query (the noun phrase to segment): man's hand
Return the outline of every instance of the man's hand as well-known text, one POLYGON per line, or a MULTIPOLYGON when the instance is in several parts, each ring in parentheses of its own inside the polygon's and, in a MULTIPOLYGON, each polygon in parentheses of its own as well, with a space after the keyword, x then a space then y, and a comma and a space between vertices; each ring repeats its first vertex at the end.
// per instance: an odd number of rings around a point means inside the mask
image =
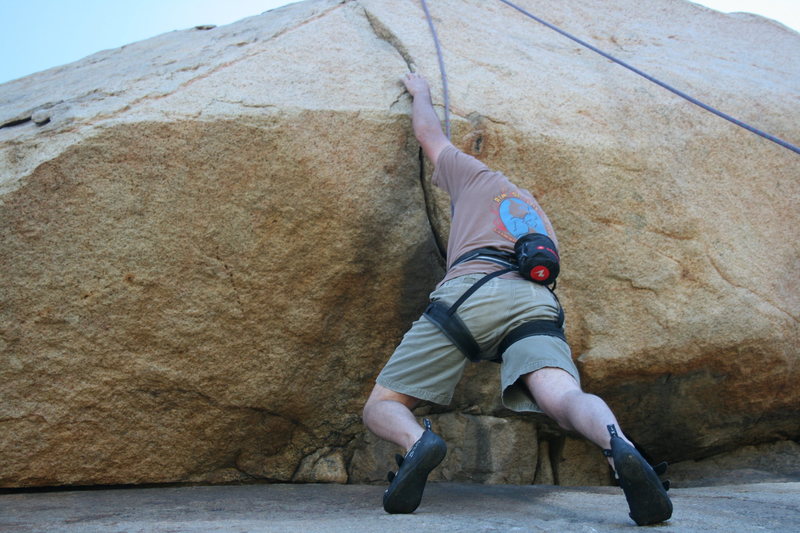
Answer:
POLYGON ((414 72, 410 72, 403 77, 402 80, 407 90, 412 97, 416 97, 420 93, 430 95, 430 88, 426 79, 422 76, 414 72))
POLYGON ((438 161, 438 157, 444 148, 450 145, 450 141, 443 132, 438 117, 434 111, 428 81, 422 76, 413 72, 405 75, 402 80, 407 90, 413 98, 412 111, 412 122, 415 135, 426 155, 434 164, 438 161))

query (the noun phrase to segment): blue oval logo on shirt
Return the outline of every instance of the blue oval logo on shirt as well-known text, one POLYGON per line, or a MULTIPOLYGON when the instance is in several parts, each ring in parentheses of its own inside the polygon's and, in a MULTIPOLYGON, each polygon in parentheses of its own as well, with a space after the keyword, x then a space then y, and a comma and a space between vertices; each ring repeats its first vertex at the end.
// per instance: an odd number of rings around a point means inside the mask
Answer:
POLYGON ((517 239, 526 234, 533 233, 548 234, 543 221, 537 212, 531 206, 519 199, 514 197, 504 199, 499 206, 499 215, 507 230, 510 233, 517 239))

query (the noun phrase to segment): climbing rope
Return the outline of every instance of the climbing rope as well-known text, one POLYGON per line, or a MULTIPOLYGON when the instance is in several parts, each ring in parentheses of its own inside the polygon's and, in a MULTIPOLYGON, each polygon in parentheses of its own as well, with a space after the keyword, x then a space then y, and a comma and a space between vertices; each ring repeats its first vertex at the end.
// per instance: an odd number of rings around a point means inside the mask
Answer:
POLYGON ((502 2, 538 22, 581 45, 622 66, 669 91, 706 110, 747 130, 775 143, 796 153, 800 154, 800 148, 781 139, 758 129, 746 123, 716 109, 634 67, 619 59, 572 35, 534 15, 508 0, 499 0, 502 2))
MULTIPOLYGON (((742 128, 762 137, 796 153, 800 155, 800 148, 773 135, 769 134, 715 108, 623 61, 584 41, 531 13, 508 0, 499 0, 503 3, 556 32, 635 73, 686 100, 742 128)), ((432 34, 436 49, 444 94, 445 122, 446 135, 450 140, 449 96, 447 78, 439 39, 425 0, 420 0, 432 34)))
POLYGON ((420 0, 425 13, 430 30, 432 34, 436 49, 441 77, 443 86, 444 98, 445 130, 448 141, 451 137, 449 110, 449 96, 447 78, 439 39, 425 0, 420 0))

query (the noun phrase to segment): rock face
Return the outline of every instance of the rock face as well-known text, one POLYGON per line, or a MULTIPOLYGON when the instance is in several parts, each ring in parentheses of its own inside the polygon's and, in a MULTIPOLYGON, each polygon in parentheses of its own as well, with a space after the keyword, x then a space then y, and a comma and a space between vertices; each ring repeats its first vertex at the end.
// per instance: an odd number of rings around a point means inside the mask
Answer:
MULTIPOLYGON (((389 469, 392 450, 365 435, 359 414, 373 379, 441 276, 448 223, 448 200, 429 187, 430 162, 422 162, 409 123, 409 100, 398 80, 411 67, 438 81, 437 59, 419 2, 379 0, 309 0, 222 27, 171 32, 0 86, 0 401, 0 487, 262 479, 286 481, 375 482, 389 469)), ((553 220, 562 245, 563 271, 558 291, 568 313, 568 334, 587 389, 608 399, 627 431, 657 459, 694 460, 746 446, 800 438, 798 243, 800 157, 711 115, 525 18, 501 2, 442 0, 431 6, 448 70, 454 143, 533 190, 553 220)), ((762 18, 725 16, 683 1, 581 0, 548 6, 548 20, 725 111, 795 143, 800 139, 797 93, 800 35, 762 18)), ((437 474, 442 479, 508 483, 606 483, 609 471, 589 444, 562 436, 540 418, 512 416, 499 405, 495 365, 471 366, 450 408, 431 413, 450 443, 452 455, 437 474)))

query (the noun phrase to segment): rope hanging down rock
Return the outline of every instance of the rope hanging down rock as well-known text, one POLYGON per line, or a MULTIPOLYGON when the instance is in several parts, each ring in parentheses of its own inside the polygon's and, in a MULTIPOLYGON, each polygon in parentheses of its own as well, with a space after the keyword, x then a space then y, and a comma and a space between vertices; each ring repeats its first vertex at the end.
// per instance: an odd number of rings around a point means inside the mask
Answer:
POLYGON ((436 49, 443 87, 444 97, 445 131, 448 141, 451 137, 449 110, 449 96, 446 72, 440 44, 437 33, 427 6, 426 0, 420 0, 425 13, 430 30, 432 34, 436 49))
MULTIPOLYGON (((499 0, 503 3, 541 24, 606 58, 616 63, 690 102, 738 126, 796 153, 800 155, 800 148, 788 142, 754 127, 721 111, 654 77, 586 42, 578 38, 550 23, 536 16, 508 0, 499 0)), ((425 0, 421 1, 435 43, 444 91, 445 120, 447 136, 450 140, 449 100, 447 79, 440 44, 425 0)))
POLYGON ((718 110, 671 86, 611 55, 589 44, 532 14, 508 0, 499 0, 523 14, 583 46, 620 65, 671 92, 704 109, 718 116, 796 153, 800 154, 800 148, 781 139, 758 129, 748 124, 718 110))

